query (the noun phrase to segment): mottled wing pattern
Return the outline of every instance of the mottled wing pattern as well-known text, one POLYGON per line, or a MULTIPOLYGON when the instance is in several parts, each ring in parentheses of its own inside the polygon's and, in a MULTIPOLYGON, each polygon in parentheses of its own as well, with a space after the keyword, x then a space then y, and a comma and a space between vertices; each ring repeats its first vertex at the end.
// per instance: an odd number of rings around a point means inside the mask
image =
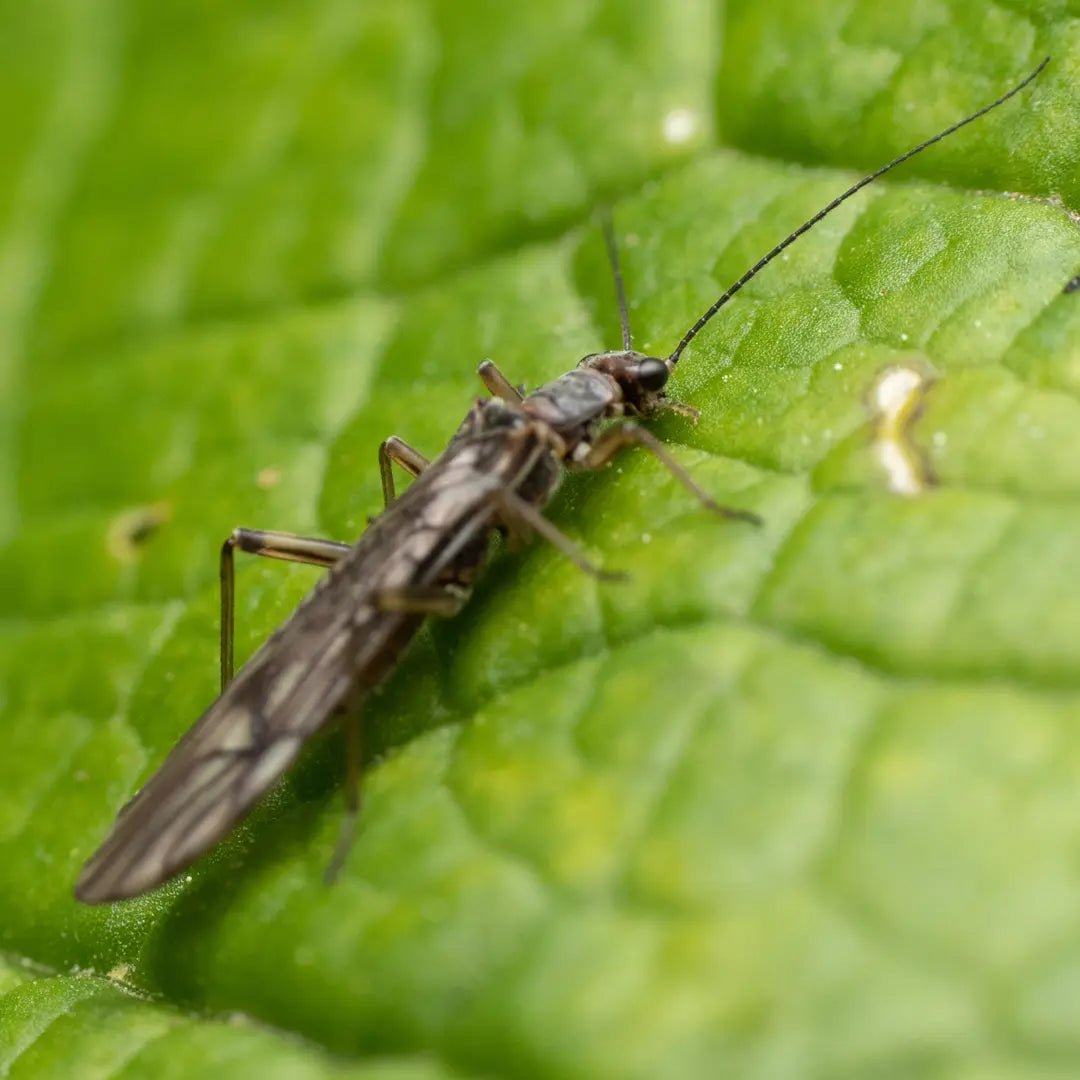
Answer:
POLYGON ((187 866, 223 837, 294 761, 306 739, 325 724, 335 711, 372 686, 390 668, 421 622, 420 616, 379 610, 374 599, 380 589, 435 582, 448 565, 471 549, 477 562, 484 556, 481 541, 489 531, 494 493, 517 474, 522 461, 497 440, 458 438, 388 511, 379 517, 357 544, 320 582, 288 621, 259 649, 242 671, 173 750, 159 769, 120 813, 111 833, 82 871, 75 890, 80 901, 96 903, 133 896, 153 888, 187 866))
MULTIPOLYGON (((337 617, 319 627, 304 619, 292 619, 253 659, 248 670, 217 699, 146 784, 122 810, 110 835, 85 867, 76 886, 76 897, 86 902, 100 902, 136 895, 156 886, 193 861, 228 832, 295 759, 307 737, 318 730, 344 698, 354 674, 357 634, 339 611, 337 617)), ((406 616, 376 613, 366 604, 362 620, 355 630, 386 640, 409 620, 406 616)), ((316 615, 325 605, 313 603, 309 613, 316 615)))

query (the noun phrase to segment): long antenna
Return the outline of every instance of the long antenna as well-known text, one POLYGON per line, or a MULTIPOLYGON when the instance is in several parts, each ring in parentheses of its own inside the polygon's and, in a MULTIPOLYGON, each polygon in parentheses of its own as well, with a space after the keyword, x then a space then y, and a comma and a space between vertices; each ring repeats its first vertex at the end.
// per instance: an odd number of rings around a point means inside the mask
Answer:
MULTIPOLYGON (((1048 55, 1032 73, 996 100, 911 149, 865 177, 842 193, 783 240, 724 292, 689 329, 666 360, 669 370, 674 368, 686 347, 727 302, 765 267, 797 239, 858 191, 895 167, 999 106, 1018 93, 1036 78, 1051 60, 1048 55)), ((618 286, 621 294, 621 279, 617 278, 618 286)))
POLYGON ((617 244, 611 216, 610 208, 604 207, 601 221, 609 262, 614 280, 619 310, 623 349, 629 352, 632 348, 632 340, 629 324, 628 309, 617 244))

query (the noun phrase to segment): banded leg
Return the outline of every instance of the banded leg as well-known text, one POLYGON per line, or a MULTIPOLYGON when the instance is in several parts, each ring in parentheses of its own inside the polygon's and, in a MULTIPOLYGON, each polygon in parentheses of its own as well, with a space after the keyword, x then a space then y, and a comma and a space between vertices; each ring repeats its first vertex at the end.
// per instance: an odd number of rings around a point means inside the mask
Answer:
POLYGON ((492 361, 486 360, 478 366, 478 374, 486 389, 494 396, 510 404, 520 403, 523 399, 522 393, 503 374, 492 361))
POLYGON ((503 490, 495 497, 502 522, 515 541, 527 538, 530 530, 537 533, 554 545, 581 570, 599 580, 608 581, 628 581, 627 573, 606 570, 595 565, 575 543, 546 518, 530 503, 510 490, 503 490))
POLYGON ((392 470, 392 464, 396 463, 414 478, 420 475, 429 465, 429 460, 397 436, 389 436, 379 447, 379 466, 384 498, 384 506, 388 508, 396 498, 396 493, 392 470))
POLYGON ((719 504, 693 480, 689 473, 672 458, 662 443, 650 432, 633 421, 626 421, 603 432, 577 467, 591 470, 602 468, 622 449, 631 445, 639 445, 651 452, 706 508, 728 519, 744 521, 759 526, 763 524, 761 517, 753 512, 723 506, 719 504))
POLYGON ((237 528, 222 545, 220 560, 221 622, 220 657, 221 671, 221 687, 223 691, 232 680, 234 664, 235 580, 234 549, 265 557, 326 567, 331 567, 346 553, 351 550, 352 545, 318 538, 304 537, 282 532, 237 528))

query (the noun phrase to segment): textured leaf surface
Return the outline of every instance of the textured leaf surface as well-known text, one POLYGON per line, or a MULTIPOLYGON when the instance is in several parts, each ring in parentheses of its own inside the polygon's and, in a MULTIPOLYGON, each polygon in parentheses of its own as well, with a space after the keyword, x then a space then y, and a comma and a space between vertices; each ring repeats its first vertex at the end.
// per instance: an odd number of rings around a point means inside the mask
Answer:
MULTIPOLYGON (((0 175, 0 903, 0 1069, 27 1076, 241 1075, 403 1077, 1065 1077, 1077 1072, 1080 803, 1080 295, 1061 291, 1079 269, 1079 12, 1067 2, 984 4, 627 3, 141 4, 54 0, 6 9, 0 75, 6 169, 0 175), (340 820, 342 743, 329 734, 229 841, 175 884, 130 904, 88 910, 70 899, 73 879, 120 807, 214 695, 217 547, 236 523, 353 538, 380 501, 374 448, 392 431, 434 455, 467 407, 482 358, 532 387, 619 338, 609 276, 590 213, 599 200, 614 202, 638 347, 665 352, 725 285, 856 176, 1000 93, 1050 51, 1054 64, 1025 95, 848 203, 754 282, 688 351, 670 392, 703 414, 656 425, 671 452, 720 500, 760 512, 763 530, 711 519, 654 462, 629 453, 607 472, 568 479, 550 516, 630 584, 600 587, 544 546, 499 555, 464 614, 427 630, 365 714, 369 756, 363 825, 339 885, 320 885, 340 820), (874 418, 883 383, 907 387, 905 422, 874 418)), ((250 652, 315 580, 311 570, 258 564, 240 572, 240 652, 250 652)))
POLYGON ((423 1057, 376 1060, 351 1067, 298 1040, 258 1027, 239 1015, 227 1021, 212 1021, 182 1014, 168 1006, 137 997, 122 981, 128 972, 120 967, 108 979, 86 974, 47 977, 30 972, 25 965, 0 960, 0 1068, 4 1076, 105 1078, 178 1078, 207 1074, 232 1080, 256 1075, 273 1080, 450 1080, 458 1075, 423 1057))

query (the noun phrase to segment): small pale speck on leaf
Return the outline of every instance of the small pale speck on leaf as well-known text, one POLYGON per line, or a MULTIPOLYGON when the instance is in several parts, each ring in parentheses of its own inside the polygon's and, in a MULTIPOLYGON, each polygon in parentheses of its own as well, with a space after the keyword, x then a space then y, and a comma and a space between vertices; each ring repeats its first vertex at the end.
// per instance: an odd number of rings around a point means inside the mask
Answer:
POLYGON ((695 133, 698 127, 698 120, 696 114, 690 109, 681 107, 670 110, 664 117, 662 123, 663 138, 669 143, 675 145, 687 142, 695 133))
POLYGON ((114 520, 109 528, 106 542, 108 551, 120 563, 132 563, 139 557, 140 549, 156 532, 160 527, 171 519, 172 514, 171 505, 163 502, 133 508, 122 512, 114 520))
POLYGON ((265 490, 272 489, 280 483, 281 477, 280 470, 272 466, 261 469, 256 477, 256 483, 259 488, 265 490))

